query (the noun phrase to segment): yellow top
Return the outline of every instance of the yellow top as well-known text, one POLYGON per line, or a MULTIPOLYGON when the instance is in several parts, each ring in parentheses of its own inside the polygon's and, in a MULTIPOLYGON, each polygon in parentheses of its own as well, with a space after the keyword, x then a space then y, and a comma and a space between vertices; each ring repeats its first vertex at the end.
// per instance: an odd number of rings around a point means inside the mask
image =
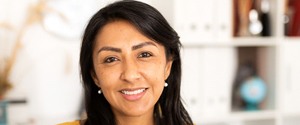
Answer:
POLYGON ((57 125, 80 125, 80 122, 78 121, 74 121, 72 122, 67 122, 59 124, 57 125))

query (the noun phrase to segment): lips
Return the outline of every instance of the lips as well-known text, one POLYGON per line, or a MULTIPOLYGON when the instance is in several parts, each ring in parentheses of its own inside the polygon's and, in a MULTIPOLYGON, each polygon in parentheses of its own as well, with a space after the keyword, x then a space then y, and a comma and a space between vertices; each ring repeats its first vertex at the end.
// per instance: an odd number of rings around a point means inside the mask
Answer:
POLYGON ((147 89, 148 88, 139 88, 137 89, 126 89, 120 90, 121 95, 125 98, 123 99, 125 99, 129 101, 134 101, 138 100, 143 97, 143 96, 145 93, 147 89))

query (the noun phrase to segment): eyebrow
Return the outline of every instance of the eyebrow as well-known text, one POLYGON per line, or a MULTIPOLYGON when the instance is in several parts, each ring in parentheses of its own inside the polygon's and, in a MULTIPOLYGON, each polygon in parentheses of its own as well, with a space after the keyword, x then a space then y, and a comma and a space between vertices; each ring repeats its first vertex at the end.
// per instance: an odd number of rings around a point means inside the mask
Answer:
POLYGON ((103 51, 111 51, 121 53, 121 49, 113 47, 109 47, 105 46, 107 47, 102 47, 99 51, 98 49, 98 53, 99 53, 103 51))
POLYGON ((157 47, 153 42, 143 42, 145 43, 141 43, 137 45, 134 45, 132 48, 132 50, 134 50, 139 49, 145 46, 151 45, 157 47))
MULTIPOLYGON (((120 53, 123 51, 119 48, 112 47, 106 46, 104 47, 102 47, 99 51, 98 49, 98 53, 102 52, 103 51, 111 51, 120 53)), ((157 47, 153 42, 146 42, 142 43, 132 46, 131 50, 132 48, 132 50, 136 50, 141 48, 145 46, 151 45, 157 47)))

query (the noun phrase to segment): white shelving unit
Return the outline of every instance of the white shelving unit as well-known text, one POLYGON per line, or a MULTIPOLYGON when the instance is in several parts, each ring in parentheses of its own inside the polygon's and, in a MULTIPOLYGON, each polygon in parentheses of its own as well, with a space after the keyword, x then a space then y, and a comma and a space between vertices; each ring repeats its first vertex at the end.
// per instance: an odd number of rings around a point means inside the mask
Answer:
POLYGON ((284 10, 285 0, 269 0, 270 4, 270 11, 271 29, 272 33, 270 37, 233 37, 232 33, 233 29, 233 9, 233 0, 163 0, 153 0, 149 3, 153 5, 165 16, 181 37, 181 41, 183 44, 183 51, 182 55, 183 69, 182 96, 186 103, 186 106, 194 121, 198 125, 296 125, 300 124, 300 108, 296 107, 300 105, 300 37, 286 37, 284 34, 284 10), (232 111, 231 96, 233 81, 235 77, 239 62, 244 60, 243 58, 253 59, 257 66, 258 73, 267 84, 267 95, 261 110, 253 111, 232 111))
MULTIPOLYGON (((283 19, 285 0, 269 0, 271 9, 270 13, 272 33, 271 37, 233 37, 232 33, 233 29, 233 8, 232 4, 233 0, 139 0, 153 5, 164 15, 179 34, 183 45, 182 57, 183 69, 182 94, 187 108, 194 122, 198 125, 300 125, 300 93, 300 37, 288 37, 284 36, 284 23, 283 19), (240 61, 242 61, 241 54, 257 63, 259 75, 264 79, 268 86, 267 97, 261 110, 249 112, 250 111, 232 111, 231 96, 233 82, 240 61)), ((37 116, 48 113, 50 103, 43 103, 46 101, 38 96, 33 96, 29 99, 33 100, 30 110, 22 105, 17 105, 9 107, 12 116, 9 120, 12 125, 26 123, 31 116, 25 116, 33 113, 37 116), (40 110, 31 110, 36 108, 40 110)), ((22 23, 28 4, 34 2, 30 0, 20 1, 16 4, 10 0, 0 0, 0 10, 2 10, 1 21, 7 21, 19 28, 22 23)), ((36 57, 45 52, 50 52, 52 51, 35 49, 54 44, 53 41, 62 41, 45 32, 40 26, 35 25, 28 31, 27 36, 23 40, 27 40, 28 52, 34 52, 36 57), (31 38, 32 34, 40 36, 31 38), (44 44, 40 41, 49 43, 44 44)), ((44 75, 41 73, 37 74, 39 77, 33 74, 40 70, 35 69, 31 76, 22 81, 24 88, 28 88, 29 83, 32 86, 37 84, 44 89, 51 90, 45 84, 52 85, 51 81, 46 82, 42 79, 44 75)), ((73 52, 78 52, 70 48, 78 48, 73 46, 69 46, 69 43, 60 42, 61 47, 73 52)), ((52 53, 53 60, 64 61, 59 58, 66 58, 62 54, 56 55, 52 53)), ((67 117, 63 112, 58 113, 54 109, 50 114, 55 114, 55 118, 60 113, 60 118, 67 117)), ((46 124, 56 120, 48 120, 38 120, 46 124)), ((110 0, 101 0, 96 3, 100 5, 110 0)), ((57 74, 55 67, 50 70, 41 70, 44 71, 51 71, 57 74)), ((69 82, 63 81, 63 83, 75 83, 71 77, 69 82)), ((56 96, 51 96, 50 101, 56 99, 56 96)), ((62 62, 57 62, 59 69, 65 69, 59 67, 62 62)), ((32 91, 30 95, 39 95, 32 91)), ((36 63, 44 66, 44 62, 40 63, 36 63)), ((45 64, 51 64, 45 60, 45 64)), ((74 54, 74 59, 78 58, 74 54)), ((71 88, 66 85, 65 88, 71 88)), ((52 83, 60 83, 56 81, 52 83)))

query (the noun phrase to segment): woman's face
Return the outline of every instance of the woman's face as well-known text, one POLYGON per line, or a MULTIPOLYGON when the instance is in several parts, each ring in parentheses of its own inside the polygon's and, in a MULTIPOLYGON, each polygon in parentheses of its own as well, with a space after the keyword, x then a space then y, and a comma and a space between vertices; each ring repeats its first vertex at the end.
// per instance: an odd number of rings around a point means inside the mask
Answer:
POLYGON ((105 25, 101 31, 97 34, 95 47, 93 51, 93 60, 95 73, 91 73, 95 82, 101 89, 102 93, 110 104, 115 115, 117 116, 143 116, 148 115, 152 117, 154 106, 161 95, 164 88, 164 81, 166 80, 170 73, 172 62, 166 59, 164 47, 143 35, 132 25, 125 21, 119 20, 121 21, 114 21, 105 25))

